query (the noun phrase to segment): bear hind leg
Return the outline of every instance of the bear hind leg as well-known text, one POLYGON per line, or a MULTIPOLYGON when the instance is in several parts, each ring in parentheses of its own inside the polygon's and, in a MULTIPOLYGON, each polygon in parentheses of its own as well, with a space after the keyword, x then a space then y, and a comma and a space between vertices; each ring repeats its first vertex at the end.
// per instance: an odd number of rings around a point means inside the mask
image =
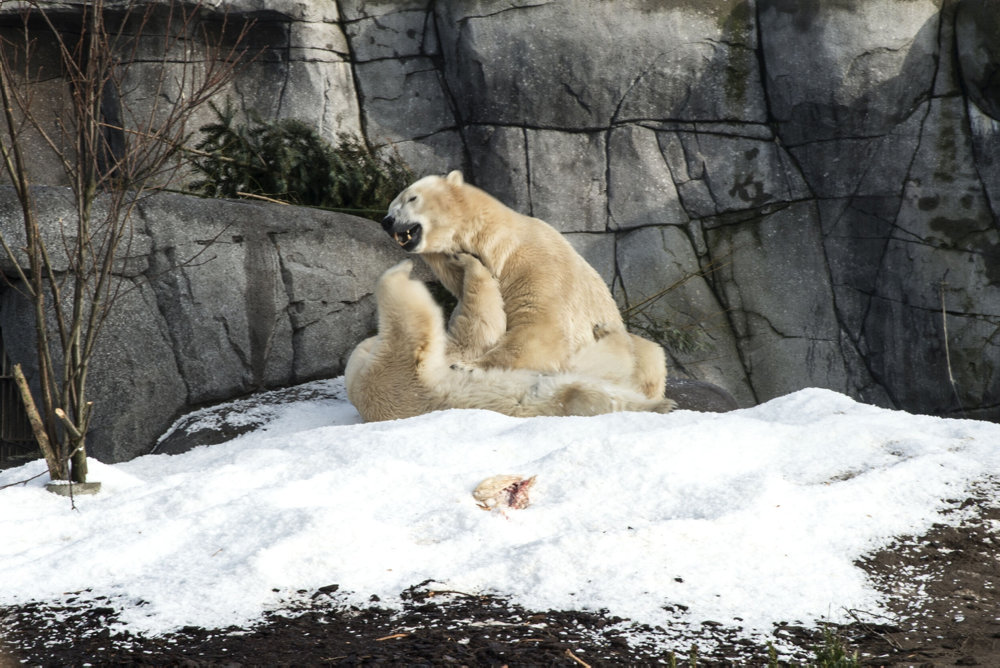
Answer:
POLYGON ((583 382, 573 382, 562 386, 555 394, 554 399, 563 411, 562 415, 591 416, 623 411, 668 413, 676 407, 675 402, 669 399, 647 399, 627 391, 616 391, 610 388, 606 389, 583 382))
POLYGON ((632 373, 633 385, 646 396, 652 399, 660 399, 665 396, 667 369, 665 352, 662 347, 654 342, 634 334, 630 334, 633 352, 633 362, 632 373))
POLYGON ((554 396, 556 404, 562 408, 563 415, 584 416, 591 416, 609 413, 615 410, 614 403, 607 394, 596 389, 580 383, 570 383, 560 388, 554 396))

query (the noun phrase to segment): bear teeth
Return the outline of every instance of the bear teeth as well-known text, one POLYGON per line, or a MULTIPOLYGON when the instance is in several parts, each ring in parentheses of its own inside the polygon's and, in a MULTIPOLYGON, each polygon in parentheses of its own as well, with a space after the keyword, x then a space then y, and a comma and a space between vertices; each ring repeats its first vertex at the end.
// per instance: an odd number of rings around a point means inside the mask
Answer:
POLYGON ((402 246, 406 246, 414 242, 419 233, 419 226, 410 226, 408 229, 397 232, 393 235, 398 244, 402 246))

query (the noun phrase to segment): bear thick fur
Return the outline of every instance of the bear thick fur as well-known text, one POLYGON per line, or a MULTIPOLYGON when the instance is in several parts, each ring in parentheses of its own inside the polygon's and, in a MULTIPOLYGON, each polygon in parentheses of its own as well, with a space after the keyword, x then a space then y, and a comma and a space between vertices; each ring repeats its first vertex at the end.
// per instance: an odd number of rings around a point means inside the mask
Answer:
POLYGON ((405 251, 420 254, 447 289, 460 297, 464 280, 461 267, 450 259, 460 252, 476 257, 498 281, 506 319, 506 331, 495 346, 473 362, 479 367, 561 372, 572 371, 634 388, 651 398, 663 398, 666 375, 665 353, 659 345, 627 332, 614 299, 600 275, 579 255, 558 231, 543 221, 515 212, 485 192, 464 182, 461 172, 453 171, 445 177, 433 176, 422 178, 401 192, 391 204, 382 226, 405 251))
POLYGON ((383 273, 377 284, 378 334, 360 343, 350 355, 344 375, 348 398, 366 421, 398 419, 450 408, 486 409, 517 417, 580 415, 594 415, 617 411, 670 411, 675 403, 668 399, 650 399, 629 388, 572 373, 545 373, 523 369, 483 369, 464 365, 459 360, 469 352, 467 342, 475 341, 491 347, 506 328, 498 327, 504 319, 499 285, 473 257, 467 255, 448 259, 463 275, 462 304, 470 318, 452 318, 450 332, 446 332, 443 312, 424 284, 411 278, 412 261, 406 260, 383 273))

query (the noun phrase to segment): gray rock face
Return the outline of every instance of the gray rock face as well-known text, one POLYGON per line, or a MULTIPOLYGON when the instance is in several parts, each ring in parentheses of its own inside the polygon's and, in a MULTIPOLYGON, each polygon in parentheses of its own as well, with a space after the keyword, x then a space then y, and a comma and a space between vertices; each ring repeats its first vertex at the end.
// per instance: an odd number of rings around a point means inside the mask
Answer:
POLYGON ((1000 417, 1000 349, 988 334, 998 324, 995 274, 1000 194, 1000 126, 997 119, 998 28, 995 3, 880 0, 862 3, 797 3, 776 0, 753 3, 587 3, 568 12, 561 3, 512 7, 498 2, 452 3, 434 8, 445 85, 464 127, 467 178, 565 231, 600 231, 602 222, 617 241, 615 294, 629 307, 679 282, 643 312, 647 325, 658 322, 666 328, 675 371, 723 384, 745 405, 812 384, 832 388, 876 403, 925 412, 1000 417), (686 328, 701 332, 701 348, 676 335, 686 328))
MULTIPOLYGON (((318 210, 162 194, 143 199, 133 220, 135 237, 147 240, 145 270, 120 276, 124 288, 106 326, 93 361, 89 387, 96 413, 88 451, 101 460, 116 461, 146 453, 175 418, 192 408, 256 391, 341 374, 352 347, 375 330, 373 288, 378 275, 403 257, 373 221, 318 210)), ((28 303, 12 289, 4 289, 0 309, 0 325, 11 357, 30 361, 34 331, 28 303)), ((44 188, 37 194, 52 206, 53 218, 71 213, 62 189, 44 188)), ((8 187, 0 191, 0 210, 13 205, 13 192, 8 187)), ((37 373, 26 363, 29 378, 37 373)))
POLYGON ((1000 42, 996 39, 1000 31, 1000 15, 995 4, 989 0, 963 0, 958 6, 955 18, 955 40, 961 77, 969 97, 976 106, 994 120, 1000 120, 1000 42))
MULTIPOLYGON (((390 143, 419 175, 463 168, 466 178, 520 211, 541 217, 566 233, 598 268, 637 327, 661 334, 671 356, 671 374, 721 384, 744 406, 810 385, 832 388, 873 403, 920 412, 1000 419, 1000 125, 1000 15, 995 0, 842 0, 805 3, 778 0, 511 2, 503 0, 460 2, 342 0, 336 3, 236 1, 229 14, 257 20, 250 41, 266 49, 226 93, 266 117, 301 117, 332 138, 341 131, 361 132, 371 144, 390 143)), ((335 338, 346 351, 365 328, 364 304, 375 246, 346 238, 337 243, 360 264, 337 266, 318 239, 329 233, 265 228, 221 236, 213 263, 228 280, 165 278, 135 292, 134 300, 157 306, 162 344, 172 349, 186 402, 211 401, 253 386, 338 372, 339 354, 321 356, 335 338), (215 378, 213 363, 241 370, 215 378), (207 320, 197 305, 216 305, 207 320), (330 290, 349 296, 324 300, 330 290)), ((187 257, 205 237, 168 217, 149 236, 149 269, 133 268, 143 275, 187 257)), ((147 227, 164 213, 145 210, 147 227)))

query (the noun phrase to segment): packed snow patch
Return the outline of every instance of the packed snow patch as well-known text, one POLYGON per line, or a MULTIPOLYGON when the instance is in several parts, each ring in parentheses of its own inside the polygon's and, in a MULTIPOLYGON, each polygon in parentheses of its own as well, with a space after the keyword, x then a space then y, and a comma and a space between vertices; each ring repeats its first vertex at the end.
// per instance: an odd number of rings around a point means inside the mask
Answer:
MULTIPOLYGON (((304 400, 265 405, 251 401, 245 405, 255 428, 227 442, 176 455, 149 455, 114 466, 91 460, 89 479, 102 482, 101 494, 69 500, 44 491, 47 475, 0 490, 0 563, 4 563, 0 605, 62 600, 76 591, 107 598, 121 610, 120 621, 134 633, 161 634, 190 624, 209 628, 248 624, 299 591, 337 583, 343 604, 399 605, 401 591, 430 579, 443 589, 501 594, 530 609, 602 610, 652 627, 685 621, 694 625, 706 620, 743 628, 750 636, 769 632, 775 622, 847 621, 847 609, 881 611, 880 599, 854 561, 902 534, 920 533, 942 519, 938 513, 978 482, 1000 471, 1000 424, 936 418, 866 406, 829 390, 808 389, 754 407, 725 414, 675 413, 519 419, 483 411, 446 411, 399 421, 361 425, 338 380, 311 384, 304 400), (536 477, 528 508, 484 512, 471 494, 480 481, 500 473, 536 477)), ((43 460, 0 472, 0 487, 45 471, 43 460)))

